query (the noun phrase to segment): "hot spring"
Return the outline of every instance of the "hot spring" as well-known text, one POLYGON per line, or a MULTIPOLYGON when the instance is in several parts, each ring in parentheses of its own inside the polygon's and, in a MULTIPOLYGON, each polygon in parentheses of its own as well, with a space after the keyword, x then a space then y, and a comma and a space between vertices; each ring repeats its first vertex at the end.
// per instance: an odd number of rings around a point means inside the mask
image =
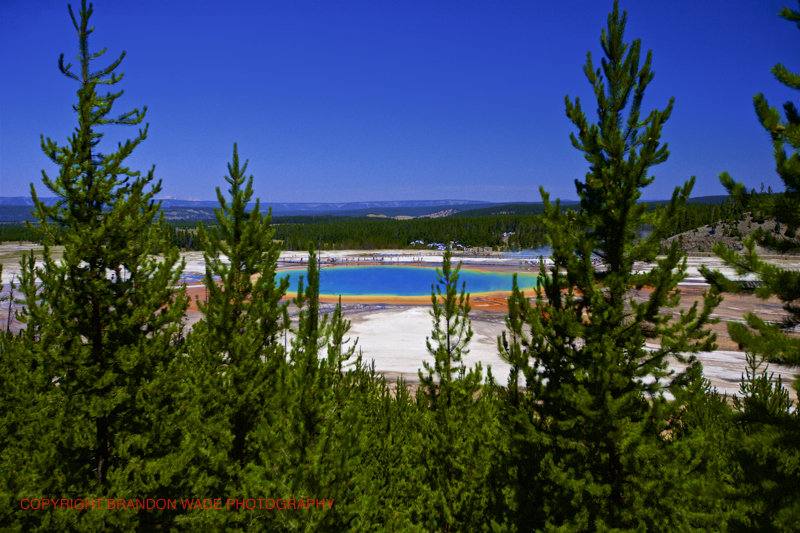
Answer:
MULTIPOLYGON (((435 268, 410 266, 354 266, 325 268, 320 271, 320 294, 326 296, 381 296, 410 297, 431 296, 431 285, 437 283, 435 268)), ((466 291, 471 294, 498 292, 510 292, 512 288, 512 272, 488 272, 461 268, 458 287, 460 293, 462 283, 466 282, 466 291)), ((303 275, 304 285, 307 279, 306 269, 292 269, 278 272, 277 277, 282 278, 289 273, 290 277, 289 292, 296 292, 299 277, 303 275)), ((537 285, 537 275, 530 273, 517 273, 519 289, 528 290, 537 285)))

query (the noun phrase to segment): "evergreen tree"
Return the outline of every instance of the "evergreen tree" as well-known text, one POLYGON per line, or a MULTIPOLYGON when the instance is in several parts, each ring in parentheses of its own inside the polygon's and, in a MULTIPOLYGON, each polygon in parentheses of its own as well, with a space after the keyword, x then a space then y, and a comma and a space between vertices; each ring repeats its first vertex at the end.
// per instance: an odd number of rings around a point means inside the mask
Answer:
MULTIPOLYGON (((739 273, 755 273, 764 285, 751 291, 760 298, 778 297, 783 303, 787 316, 782 323, 768 323, 751 313, 744 316, 747 324, 729 323, 728 329, 732 339, 750 351, 776 361, 800 366, 800 339, 784 334, 800 323, 800 272, 778 267, 761 260, 755 250, 755 244, 783 253, 800 251, 800 241, 793 237, 785 237, 759 230, 753 233, 753 238, 745 241, 747 252, 741 255, 720 245, 715 246, 714 252, 739 273)), ((777 108, 770 107, 764 95, 754 95, 755 111, 762 126, 771 135, 777 172, 786 186, 785 192, 778 195, 747 193, 743 183, 738 183, 725 171, 720 176, 721 182, 745 208, 762 213, 792 228, 800 227, 800 114, 792 101, 784 104, 785 121, 777 108)), ((800 89, 800 75, 791 72, 779 62, 771 70, 777 80, 792 89, 800 89)), ((722 275, 704 269, 703 273, 709 282, 729 292, 746 292, 743 288, 725 279, 722 275)), ((778 15, 789 21, 800 24, 800 13, 784 7, 778 15)))
POLYGON ((635 529, 659 531, 686 527, 689 519, 682 511, 683 503, 679 495, 689 473, 683 471, 683 465, 670 462, 669 420, 681 410, 681 402, 669 402, 664 394, 670 386, 680 387, 681 380, 666 367, 670 354, 691 363, 684 354, 712 348, 714 339, 704 328, 718 299, 707 293, 702 311, 696 305, 673 321, 660 310, 677 306, 680 297, 676 285, 685 276, 686 260, 674 244, 663 258, 655 258, 663 239, 673 231, 695 179, 676 189, 666 208, 649 212, 638 202, 642 189, 654 181, 648 169, 668 159, 667 147, 660 144, 661 128, 672 112, 672 100, 663 111, 653 110, 643 119, 641 109, 644 93, 653 76, 650 51, 640 67, 641 42, 623 42, 627 14, 620 15, 616 1, 600 39, 605 57, 597 70, 589 53, 584 70, 597 100, 598 123, 588 124, 579 100, 565 99, 567 114, 579 133, 571 136, 573 146, 581 151, 591 166, 583 182, 575 180, 581 211, 563 210, 542 189, 554 265, 547 276, 543 264, 535 307, 529 314, 531 364, 524 370, 531 401, 530 422, 547 453, 540 459, 540 500, 526 503, 545 509, 536 527, 576 530, 608 530, 635 529), (652 290, 644 302, 637 302, 628 292, 647 286, 652 290), (654 264, 651 271, 640 274, 633 265, 644 262, 654 264), (640 238, 636 229, 650 223, 654 231, 640 238), (598 255, 605 264, 599 270, 591 262, 598 255), (661 344, 652 349, 644 345, 649 337, 661 344))
POLYGON ((498 340, 498 351, 502 359, 511 366, 507 389, 508 401, 513 407, 521 406, 523 393, 520 379, 525 377, 522 372, 527 365, 530 354, 529 350, 530 342, 529 336, 525 330, 525 325, 530 313, 530 302, 519 288, 516 272, 512 279, 512 291, 507 301, 508 314, 505 320, 507 331, 502 333, 498 340))
MULTIPOLYGON (((0 329, 0 523, 11 524, 13 511, 19 504, 17 497, 19 491, 25 484, 20 475, 19 465, 24 464, 29 450, 20 447, 18 443, 37 438, 28 420, 28 411, 35 398, 25 380, 30 369, 23 367, 26 361, 21 350, 16 342, 19 339, 4 327, 0 329)), ((6 298, 11 299, 14 287, 12 282, 9 295, 0 297, 0 305, 5 305, 6 298)), ((12 531, 21 531, 21 525, 18 519, 12 531)), ((9 322, 11 318, 12 309, 9 305, 9 322)), ((0 279, 4 265, 0 264, 0 279)))
POLYGON ((732 531, 796 531, 800 526, 800 501, 797 496, 800 479, 800 419, 780 376, 775 380, 767 365, 762 368, 763 360, 754 354, 747 354, 747 364, 740 387, 740 396, 734 396, 733 403, 736 414, 734 421, 739 430, 730 448, 741 473, 737 480, 735 496, 740 512, 730 526, 732 531))
POLYGON ((373 523, 382 525, 385 531, 427 531, 420 523, 425 510, 418 508, 419 487, 425 482, 419 453, 418 438, 423 426, 415 400, 407 384, 401 379, 391 389, 382 378, 377 384, 376 390, 368 399, 363 408, 368 411, 368 420, 364 428, 369 432, 365 463, 372 465, 373 482, 379 488, 378 497, 379 505, 374 510, 373 523))
MULTIPOLYGON (((749 194, 742 183, 738 183, 725 171, 719 178, 735 199, 756 216, 773 218, 789 227, 786 237, 758 229, 745 243, 746 252, 741 255, 720 245, 715 246, 714 252, 740 274, 748 273, 757 275, 763 285, 749 290, 707 268, 701 270, 710 284, 728 292, 751 292, 763 299, 775 296, 782 301, 787 315, 781 323, 770 323, 751 313, 744 316, 746 324, 728 323, 728 330, 732 339, 749 352, 747 374, 743 379, 743 398, 737 401, 738 420, 742 433, 735 448, 738 462, 744 473, 741 485, 740 500, 746 503, 748 512, 736 526, 740 530, 784 531, 800 529, 800 458, 798 451, 800 428, 796 414, 791 414, 787 395, 780 378, 775 384, 765 371, 759 373, 757 369, 762 359, 780 362, 795 366, 800 366, 800 339, 788 333, 800 323, 800 273, 762 261, 754 249, 756 244, 781 253, 797 252, 800 246, 794 231, 800 224, 800 114, 792 102, 784 103, 784 120, 777 109, 770 107, 763 93, 753 96, 756 114, 762 126, 772 137, 776 169, 786 188, 782 194, 759 194, 753 189, 749 194)), ((771 70, 777 80, 792 89, 800 89, 800 77, 778 62, 771 70)), ((800 23, 800 13, 784 7, 778 15, 792 23, 800 23)))
POLYGON ((351 339, 346 339, 345 336, 351 327, 351 322, 345 318, 343 313, 341 295, 335 308, 327 331, 328 335, 327 342, 327 360, 337 372, 339 378, 343 377, 343 372, 350 366, 361 366, 361 361, 360 356, 354 360, 357 344, 357 340, 348 346, 351 339))
POLYGON ((428 402, 432 405, 440 404, 447 409, 452 403, 450 384, 467 373, 462 357, 470 351, 466 348, 474 334, 468 316, 471 309, 464 282, 460 295, 458 291, 459 272, 462 264, 452 268, 452 253, 449 247, 443 257, 442 270, 436 269, 438 283, 432 286, 431 295, 432 309, 429 313, 433 319, 432 343, 430 338, 426 339, 427 350, 434 356, 434 365, 423 362, 427 375, 419 372, 421 390, 425 391, 428 402), (442 285, 446 291, 442 295, 442 285))
POLYGON ((275 442, 274 451, 265 448, 260 460, 269 472, 260 479, 252 478, 250 492, 265 490, 279 498, 303 500, 303 505, 283 512, 262 511, 264 520, 277 522, 269 528, 308 531, 354 531, 364 529, 371 515, 376 512, 378 488, 375 484, 372 465, 367 459, 369 433, 364 430, 365 407, 376 392, 377 380, 373 372, 365 372, 358 362, 347 372, 342 372, 342 365, 350 350, 341 351, 349 325, 343 318, 340 303, 334 312, 333 321, 329 322, 327 313, 321 314, 319 298, 319 273, 316 255, 312 249, 309 255, 306 286, 301 277, 293 304, 298 310, 298 325, 294 331, 288 363, 283 367, 276 396, 278 419, 271 425, 263 418, 260 427, 261 437, 275 442), (310 511, 305 505, 308 499, 327 500, 334 504, 324 509, 324 503, 310 511))
POLYGON ((491 399, 482 394, 482 368, 479 362, 475 368, 467 369, 462 360, 473 334, 469 314, 471 307, 464 283, 458 293, 460 264, 455 268, 451 267, 452 251, 448 248, 443 258, 442 270, 437 270, 437 285, 432 286, 431 294, 433 327, 431 338, 426 339, 428 351, 434 358, 433 365, 423 362, 426 373, 419 372, 420 387, 417 396, 422 426, 419 436, 419 456, 422 467, 417 508, 420 514, 413 519, 427 531, 475 531, 488 521, 484 513, 488 489, 486 485, 490 462, 486 452, 494 431, 491 399))
POLYGON ((734 451, 742 438, 736 426, 728 396, 719 394, 702 375, 702 370, 699 365, 688 368, 683 378, 685 386, 671 388, 675 395, 675 400, 681 407, 680 411, 671 419, 668 432, 670 457, 684 478, 681 487, 681 511, 697 531, 726 531, 746 514, 746 509, 735 497, 743 479, 734 451))
POLYGON ((515 274, 512 283, 512 292, 507 301, 508 313, 505 322, 507 330, 498 337, 498 351, 501 358, 511 366, 507 386, 496 386, 495 390, 499 411, 498 415, 501 434, 496 443, 499 459, 493 463, 491 475, 493 515, 495 530, 526 531, 542 521, 543 509, 529 503, 541 499, 540 463, 543 449, 539 440, 533 437, 535 433, 530 417, 535 399, 526 393, 524 373, 529 365, 531 340, 529 323, 532 310, 529 300, 519 288, 515 274))
MULTIPOLYGON (((123 77, 115 71, 126 54, 99 71, 91 65, 104 53, 89 53, 91 6, 82 1, 78 17, 68 9, 79 38, 79 72, 74 72, 61 55, 59 66, 61 73, 79 83, 77 110, 78 125, 65 147, 42 137, 43 152, 60 168, 55 180, 43 172, 44 184, 60 201, 50 208, 38 199, 35 187, 31 187, 37 219, 44 236, 43 267, 36 267, 32 252, 23 263, 21 286, 26 305, 23 318, 27 326, 17 344, 25 386, 33 392, 32 403, 26 412, 27 422, 14 446, 27 451, 13 468, 17 474, 16 497, 78 498, 167 498, 174 480, 162 460, 181 437, 172 422, 172 392, 177 388, 176 377, 169 370, 176 356, 182 318, 187 305, 183 290, 176 289, 182 265, 177 250, 169 246, 159 205, 152 200, 160 190, 160 182, 154 185, 152 168, 145 177, 123 165, 127 157, 147 136, 147 126, 133 139, 120 144, 116 152, 105 154, 99 151, 102 125, 140 125, 147 109, 133 111, 111 118, 112 107, 123 92, 97 94, 102 85, 116 85, 123 77), (56 261, 51 247, 57 236, 64 244, 62 259, 56 261)), ((26 530, 147 529, 170 522, 172 511, 99 510, 81 513, 57 512, 21 513, 17 502, 13 519, 26 530)))
MULTIPOLYGON (((256 429, 264 418, 270 419, 274 411, 273 395, 278 388, 277 377, 286 357, 280 333, 287 325, 284 321, 287 304, 279 303, 288 288, 288 277, 276 280, 276 270, 280 252, 271 227, 271 210, 265 217, 261 213, 258 199, 250 212, 245 209, 253 194, 253 176, 246 177, 247 162, 240 166, 237 147, 234 143, 232 163, 228 164, 229 201, 217 187, 220 208, 215 208, 217 223, 209 232, 199 222, 197 237, 203 247, 206 270, 204 282, 208 292, 208 302, 197 302, 204 317, 195 326, 189 340, 190 347, 185 372, 187 376, 186 403, 192 407, 187 456, 192 458, 191 471, 186 477, 192 480, 193 492, 209 498, 245 498, 244 481, 245 472, 260 456, 262 445, 256 438, 256 429)), ((228 516, 202 511, 196 517, 205 520, 223 519, 224 528, 235 521, 228 516)), ((246 512, 230 515, 247 521, 246 512)))

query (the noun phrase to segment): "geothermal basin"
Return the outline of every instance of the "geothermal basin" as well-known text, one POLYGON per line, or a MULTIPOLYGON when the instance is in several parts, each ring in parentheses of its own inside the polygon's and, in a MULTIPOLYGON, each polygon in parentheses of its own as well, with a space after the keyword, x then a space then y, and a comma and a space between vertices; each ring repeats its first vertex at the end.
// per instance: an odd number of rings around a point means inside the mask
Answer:
MULTIPOLYGON (((355 343, 365 362, 371 363, 391 381, 401 377, 414 384, 423 361, 433 362, 425 342, 432 332, 430 287, 437 282, 434 267, 441 267, 442 252, 395 250, 384 250, 375 252, 345 251, 326 252, 321 256, 322 311, 331 313, 341 293, 346 318, 352 322, 352 327, 346 338, 355 343), (393 277, 388 286, 371 284, 364 273, 378 265, 389 269, 378 274, 402 275, 409 281, 414 274, 420 276, 411 289, 398 286, 393 277), (350 276, 361 286, 362 295, 347 289, 344 283, 350 276), (347 270, 353 264, 363 265, 357 270, 347 270)), ((511 288, 511 275, 517 271, 519 284, 529 298, 534 296, 535 275, 540 271, 535 258, 504 254, 453 257, 454 264, 464 261, 460 277, 470 295, 472 327, 475 333, 463 362, 469 367, 481 362, 485 371, 489 365, 497 382, 505 383, 511 368, 498 354, 497 338, 505 329, 506 299, 511 288), (501 289, 481 284, 485 273, 501 274, 501 289)), ((766 321, 780 321, 786 314, 776 297, 764 301, 747 294, 726 294, 725 299, 712 316, 721 320, 710 328, 718 335, 716 351, 697 354, 703 364, 705 377, 721 392, 730 395, 739 393, 739 383, 745 368, 745 355, 727 333, 727 322, 743 322, 743 315, 752 312, 766 321)), ((727 276, 736 274, 718 259, 708 254, 694 254, 689 257, 687 277, 680 285, 682 299, 678 308, 667 312, 676 316, 681 311, 687 312, 693 303, 702 301, 702 291, 709 287, 697 269, 701 266, 722 270, 727 276)), ((205 263, 201 252, 187 252, 182 254, 186 262, 182 280, 193 300, 185 323, 188 328, 202 317, 194 300, 204 298, 205 294, 202 278, 205 271, 205 263)), ((0 244, 0 262, 4 265, 0 295, 7 295, 10 282, 19 280, 19 259, 23 253, 42 250, 38 245, 0 244)), ((290 275, 290 291, 296 291, 298 279, 307 264, 308 255, 301 252, 282 252, 278 277, 290 275)), ((0 310, 0 323, 15 333, 24 325, 14 317, 21 304, 6 302, 0 310)), ((790 386, 798 369, 770 363, 775 379, 782 374, 784 386, 790 386)), ((771 260, 785 268, 800 268, 800 258, 792 257, 771 260)), ((631 291, 630 297, 641 302, 651 295, 647 288, 631 291)), ((670 367, 677 372, 683 369, 683 363, 670 358, 670 367)), ((633 268, 647 270, 652 265, 638 264, 633 268)), ((796 400, 796 392, 792 389, 789 396, 796 400)))
MULTIPOLYGON (((445 292, 444 284, 438 282, 435 268, 419 266, 340 266, 320 269, 320 296, 362 297, 429 298, 433 285, 445 292)), ((513 275, 509 272, 485 271, 473 269, 463 269, 459 272, 458 287, 459 292, 464 285, 468 293, 475 296, 488 293, 511 292, 513 275)), ((305 269, 280 270, 278 277, 289 275, 289 291, 293 292, 297 290, 299 277, 307 278, 305 269)), ((521 290, 529 290, 537 285, 537 276, 532 273, 519 273, 517 281, 521 290)))

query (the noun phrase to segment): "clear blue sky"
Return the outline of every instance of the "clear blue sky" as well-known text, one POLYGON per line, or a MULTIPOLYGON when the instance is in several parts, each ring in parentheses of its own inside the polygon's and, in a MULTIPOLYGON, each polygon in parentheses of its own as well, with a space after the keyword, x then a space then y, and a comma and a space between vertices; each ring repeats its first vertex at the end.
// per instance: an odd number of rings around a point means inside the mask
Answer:
MULTIPOLYGON (((583 177, 589 166, 567 138, 574 128, 564 114, 564 96, 578 97, 595 120, 591 89, 582 72, 588 50, 599 63, 599 37, 613 2, 589 0, 529 1, 311 1, 96 0, 91 49, 109 48, 98 65, 104 66, 125 49, 123 95, 117 102, 117 112, 147 105, 150 135, 129 160, 131 168, 145 170, 155 163, 166 196, 213 200, 215 187, 221 186, 235 141, 255 178, 256 193, 265 203, 445 199, 500 201, 539 201, 540 184, 556 197, 575 199, 574 179, 583 177)), ((756 120, 752 96, 763 91, 773 106, 799 97, 774 80, 769 70, 777 61, 800 72, 799 29, 776 15, 783 5, 799 9, 791 0, 622 1, 619 7, 628 11, 627 41, 641 37, 644 50, 652 50, 655 77, 645 96, 644 109, 663 108, 673 95, 676 100, 674 113, 662 132, 672 154, 667 162, 651 169, 657 180, 644 193, 646 199, 668 198, 674 186, 696 174, 695 196, 724 193, 716 176, 725 169, 752 188, 763 182, 777 190, 784 189, 774 170, 771 142, 756 120)), ((41 170, 57 173, 40 148, 40 133, 64 143, 77 122, 71 107, 77 100, 77 83, 62 76, 56 68, 60 52, 75 64, 78 40, 64 1, 2 0, 0 7, 0 196, 27 196, 32 181, 41 195, 49 196, 41 184, 41 170)), ((108 142, 134 136, 134 128, 107 128, 108 142)))

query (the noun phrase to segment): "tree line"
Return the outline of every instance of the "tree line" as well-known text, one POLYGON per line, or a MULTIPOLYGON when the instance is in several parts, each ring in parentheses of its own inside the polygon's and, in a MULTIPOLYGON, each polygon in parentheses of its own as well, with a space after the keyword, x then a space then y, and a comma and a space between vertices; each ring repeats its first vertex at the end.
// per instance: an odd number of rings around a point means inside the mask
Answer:
MULTIPOLYGON (((456 241, 466 246, 479 247, 508 247, 522 249, 538 248, 546 243, 543 215, 491 215, 448 218, 401 220, 360 217, 308 216, 274 217, 275 238, 281 242, 284 250, 305 250, 308 242, 313 242, 322 250, 336 250, 405 249, 414 247, 414 242, 420 240, 427 243, 456 241)), ((688 204, 670 234, 682 233, 706 225, 731 224, 744 216, 744 210, 730 199, 720 204, 688 204)), ((172 244, 186 251, 200 250, 196 237, 197 222, 169 222, 167 225, 172 244)), ((0 241, 12 241, 42 243, 44 235, 37 225, 19 224, 0 224, 0 241)), ((198 221, 208 226, 216 225, 214 220, 198 221)), ((648 209, 656 209, 661 207, 647 204, 648 209)), ((759 211, 755 219, 764 218, 759 211)))
MULTIPOLYGON (((101 84, 115 85, 120 58, 104 69, 92 69, 87 43, 92 7, 83 1, 77 16, 69 9, 79 36, 79 73, 60 60, 60 71, 78 81, 78 127, 65 147, 43 137, 43 149, 59 168, 58 177, 44 176, 44 186, 69 201, 46 207, 32 189, 39 226, 45 235, 42 265, 30 254, 23 261, 19 292, 24 330, 0 335, 0 524, 8 531, 671 531, 789 531, 800 527, 799 418, 780 380, 774 383, 760 363, 767 355, 797 366, 798 341, 780 328, 796 325, 800 315, 792 304, 800 274, 768 269, 752 251, 743 258, 719 249, 726 261, 763 273, 765 286, 785 301, 793 319, 780 326, 756 321, 731 326, 731 334, 751 352, 740 394, 732 402, 709 387, 695 354, 715 347, 709 325, 723 292, 739 289, 718 273, 706 271, 711 286, 700 303, 679 314, 661 313, 680 304, 677 286, 686 273, 685 255, 674 245, 657 260, 660 245, 684 214, 695 178, 676 189, 664 209, 650 210, 636 200, 651 181, 647 169, 668 159, 660 134, 674 103, 641 117, 639 105, 652 76, 650 52, 641 63, 641 42, 623 42, 627 15, 614 6, 600 40, 606 57, 597 71, 589 54, 585 71, 601 109, 597 123, 589 123, 578 100, 565 99, 568 117, 577 130, 571 141, 593 165, 577 188, 581 209, 564 209, 543 190, 545 238, 552 248, 553 268, 541 267, 540 288, 524 295, 515 284, 498 350, 512 368, 507 383, 497 383, 490 369, 463 363, 472 338, 470 297, 459 284, 459 270, 446 252, 431 295, 431 331, 416 390, 403 382, 391 385, 360 357, 340 302, 330 314, 320 312, 318 269, 312 247, 307 273, 291 306, 282 300, 289 287, 277 271, 276 227, 259 206, 246 213, 253 182, 234 145, 215 226, 200 225, 196 237, 205 257, 208 298, 198 303, 201 319, 189 330, 183 326, 190 301, 179 279, 183 263, 153 196, 161 189, 151 170, 144 175, 126 168, 124 160, 147 135, 147 127, 113 153, 101 155, 96 148, 102 123, 142 124, 145 110, 109 117, 119 93, 97 94, 101 84), (60 230, 64 249, 62 261, 52 260, 51 246, 60 230), (649 297, 641 303, 627 299, 629 290, 649 286, 649 297), (221 502, 218 509, 182 502, 205 500, 221 502), (669 356, 685 363, 684 372, 668 368, 669 356), (643 260, 655 265, 647 274, 632 268, 643 260), (648 223, 654 229, 640 239, 637 229, 648 223), (604 258, 602 271, 592 264, 595 256, 604 258)), ((788 194, 796 196, 797 166, 784 166, 788 194)), ((760 209, 789 210, 783 203, 760 209)))
MULTIPOLYGON (((322 217, 294 216, 290 217, 275 217, 272 224, 275 231, 275 238, 284 250, 306 250, 310 242, 319 250, 358 250, 426 248, 427 243, 448 243, 452 241, 473 247, 504 247, 535 248, 545 244, 544 229, 539 216, 513 216, 475 217, 460 219, 422 219, 408 220, 378 219, 363 217, 322 217), (422 241, 426 244, 420 245, 414 241, 422 241)), ((191 229, 192 223, 169 223, 171 243, 183 250, 200 250, 196 229, 191 229)), ((215 227, 217 221, 199 221, 202 226, 215 227)))
POLYGON ((513 233, 518 236, 514 239, 521 247, 532 248, 541 245, 545 240, 540 218, 535 216, 480 216, 482 217, 400 220, 362 219, 343 219, 307 224, 280 224, 275 226, 277 239, 283 241, 286 250, 304 250, 309 242, 319 243, 320 249, 384 249, 412 247, 412 242, 420 240, 426 243, 446 243, 453 241, 472 247, 497 247, 505 245, 504 233, 513 233))

